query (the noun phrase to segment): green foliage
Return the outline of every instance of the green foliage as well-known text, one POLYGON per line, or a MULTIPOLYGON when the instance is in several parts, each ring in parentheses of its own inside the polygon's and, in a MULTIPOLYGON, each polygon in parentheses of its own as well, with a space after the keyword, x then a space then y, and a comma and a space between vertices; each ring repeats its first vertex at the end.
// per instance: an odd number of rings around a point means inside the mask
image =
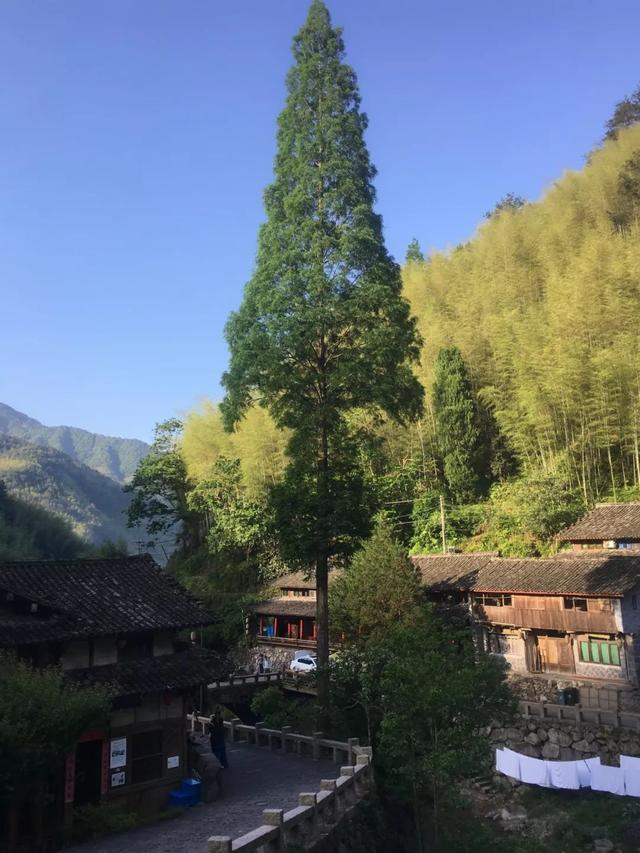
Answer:
MULTIPOLYGON (((436 492, 431 491, 423 494, 415 501, 413 511, 413 537, 411 541, 411 552, 417 554, 442 551, 441 520, 439 496, 436 492)), ((475 535, 486 516, 486 506, 481 503, 446 506, 445 511, 446 542, 448 547, 460 547, 471 537, 475 535)))
POLYGON ((616 105, 613 115, 607 122, 605 126, 606 127, 605 140, 615 140, 618 136, 620 130, 632 126, 640 121, 640 85, 630 96, 626 97, 616 105))
POLYGON ((435 363, 433 390, 433 404, 436 438, 442 462, 443 475, 449 494, 459 503, 468 502, 479 496, 486 485, 486 473, 488 458, 488 450, 485 437, 482 433, 477 404, 468 372, 459 349, 455 347, 441 349, 435 363))
POLYGON ((0 657, 0 753, 3 759, 0 765, 0 807, 27 794, 37 777, 56 769, 83 731, 106 720, 110 705, 106 692, 98 689, 74 689, 63 684, 62 674, 57 670, 35 670, 25 663, 6 657, 0 657))
POLYGON ((3 482, 0 479, 0 560, 70 559, 80 556, 88 547, 87 543, 76 535, 65 520, 45 510, 9 495, 3 482))
POLYGON ((383 649, 385 660, 380 686, 382 719, 380 731, 380 745, 385 764, 402 784, 423 794, 431 793, 434 788, 452 785, 456 779, 477 774, 489 756, 490 747, 486 739, 474 736, 477 729, 515 709, 515 703, 507 686, 503 667, 492 656, 476 654, 469 628, 455 628, 427 611, 419 617, 390 626, 383 649))
POLYGON ((130 479, 138 463, 149 452, 149 446, 143 442, 135 439, 126 439, 104 436, 76 428, 64 426, 48 427, 0 402, 0 432, 31 443, 61 451, 76 461, 95 470, 119 483, 125 483, 130 479))
POLYGON ((406 258, 405 256, 406 263, 417 262, 424 262, 424 255, 416 238, 413 238, 409 244, 406 253, 406 258))
POLYGON ((154 441, 150 452, 138 465, 130 484, 124 488, 133 495, 128 511, 128 526, 133 528, 144 525, 152 546, 160 535, 174 537, 186 552, 198 547, 200 534, 197 515, 188 504, 188 492, 187 469, 178 444, 178 440, 182 431, 182 424, 177 418, 156 424, 154 441))
POLYGON ((278 687, 269 687, 255 694, 251 704, 251 710, 258 720, 264 721, 269 728, 281 729, 283 726, 290 725, 298 732, 313 731, 314 707, 310 702, 300 699, 292 699, 284 694, 278 687))
POLYGON ((123 832, 134 828, 139 822, 136 814, 127 810, 123 803, 119 802, 102 801, 98 804, 85 806, 74 811, 73 832, 73 841, 78 842, 119 832, 123 832))
MULTIPOLYGON (((344 47, 340 31, 331 26, 329 14, 322 0, 313 0, 306 21, 293 41, 294 64, 287 77, 288 100, 280 116, 274 181, 265 193, 266 223, 261 227, 255 272, 246 286, 241 308, 230 317, 225 331, 231 354, 229 370, 222 376, 227 395, 220 406, 227 429, 237 424, 257 397, 278 426, 293 432, 287 449, 290 461, 283 483, 276 485, 274 496, 286 556, 315 561, 319 604, 318 625, 318 655, 321 666, 328 658, 327 569, 330 557, 347 555, 369 528, 367 506, 360 507, 364 484, 354 459, 347 417, 353 409, 380 410, 399 420, 420 414, 423 394, 410 366, 418 357, 419 341, 407 302, 402 298, 400 272, 384 246, 381 218, 374 211, 373 168, 363 139, 368 120, 361 111, 356 75, 344 61, 344 47)), ((321 704, 325 704, 325 680, 320 674, 321 704)))
POLYGON ((363 642, 378 630, 383 630, 396 621, 405 618, 415 607, 419 599, 420 583, 417 571, 406 555, 406 550, 395 540, 391 524, 381 517, 372 536, 356 554, 349 567, 332 581, 330 588, 330 613, 332 634, 337 637, 344 633, 348 642, 363 642))
POLYGON ((116 540, 127 536, 125 513, 129 502, 120 485, 90 468, 75 461, 64 453, 49 447, 41 447, 7 435, 0 435, 0 479, 4 482, 8 493, 23 504, 37 507, 60 518, 69 525, 77 536, 96 544, 108 540, 116 540))
POLYGON ((585 511, 584 501, 571 487, 563 476, 540 473, 536 475, 532 473, 526 478, 494 486, 487 506, 483 531, 476 543, 481 550, 495 550, 506 556, 541 556, 555 551, 554 537, 561 529, 577 520, 585 511))

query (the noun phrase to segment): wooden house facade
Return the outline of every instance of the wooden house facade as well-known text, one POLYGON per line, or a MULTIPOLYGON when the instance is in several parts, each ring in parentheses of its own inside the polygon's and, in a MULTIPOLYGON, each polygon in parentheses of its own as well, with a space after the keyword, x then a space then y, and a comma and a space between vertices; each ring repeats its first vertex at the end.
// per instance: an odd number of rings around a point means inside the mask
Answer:
POLYGON ((210 624, 213 618, 170 576, 161 570, 147 555, 119 559, 0 563, 0 647, 37 666, 58 665, 67 681, 76 685, 107 684, 113 702, 108 722, 102 727, 81 734, 75 748, 45 782, 43 794, 13 808, 3 832, 7 849, 25 851, 47 849, 69 835, 77 809, 90 804, 119 800, 128 810, 151 814, 166 806, 169 791, 178 786, 187 769, 185 715, 199 699, 200 687, 220 675, 220 662, 177 637, 180 630, 210 624))
POLYGON ((278 579, 274 585, 278 595, 251 607, 248 619, 248 634, 252 642, 266 651, 306 649, 316 650, 316 594, 315 579, 306 577, 302 572, 288 574, 278 579))
POLYGON ((447 600, 466 606, 479 646, 505 660, 512 671, 518 673, 552 673, 568 678, 622 682, 635 686, 639 683, 640 654, 637 636, 640 629, 640 557, 621 555, 576 556, 572 554, 546 559, 509 559, 488 555, 462 555, 414 556, 428 596, 439 603, 447 600))

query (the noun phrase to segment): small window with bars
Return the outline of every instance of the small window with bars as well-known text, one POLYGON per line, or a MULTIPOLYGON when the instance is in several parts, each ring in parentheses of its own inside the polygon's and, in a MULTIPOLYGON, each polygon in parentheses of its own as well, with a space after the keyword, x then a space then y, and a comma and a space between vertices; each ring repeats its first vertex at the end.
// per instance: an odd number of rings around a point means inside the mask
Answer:
POLYGON ((569 596, 565 596, 563 599, 564 609, 571 610, 576 610, 585 612, 588 610, 587 599, 585 598, 569 596))
POLYGON ((496 594, 484 593, 475 594, 475 603, 483 606, 500 607, 508 607, 512 606, 512 597, 510 594, 500 593, 496 594))

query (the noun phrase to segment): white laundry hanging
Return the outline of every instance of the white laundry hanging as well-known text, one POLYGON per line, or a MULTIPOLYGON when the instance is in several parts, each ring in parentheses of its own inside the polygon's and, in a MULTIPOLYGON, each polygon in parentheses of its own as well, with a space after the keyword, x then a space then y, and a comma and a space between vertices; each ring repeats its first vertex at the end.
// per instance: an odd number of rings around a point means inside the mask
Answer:
POLYGON ((544 787, 549 787, 549 774, 547 762, 543 760, 534 758, 524 755, 520 755, 520 778, 522 782, 536 785, 544 787))
POLYGON ((578 772, 578 762, 574 761, 546 761, 547 765, 550 785, 554 788, 575 790, 580 788, 580 784, 578 772))
POLYGON ((640 797, 640 758, 620 755, 620 766, 623 773, 625 785, 625 790, 627 795, 636 797, 640 797))
POLYGON ((515 779, 520 780, 520 763, 521 755, 509 749, 496 749, 496 769, 500 772, 515 779))
POLYGON ((618 795, 625 795, 625 782, 623 768, 599 764, 592 767, 591 776, 591 789, 597 791, 603 791, 618 795))
POLYGON ((591 775, 593 767, 601 763, 599 757, 593 757, 588 759, 583 759, 576 761, 579 784, 581 788, 587 787, 591 787, 591 775))

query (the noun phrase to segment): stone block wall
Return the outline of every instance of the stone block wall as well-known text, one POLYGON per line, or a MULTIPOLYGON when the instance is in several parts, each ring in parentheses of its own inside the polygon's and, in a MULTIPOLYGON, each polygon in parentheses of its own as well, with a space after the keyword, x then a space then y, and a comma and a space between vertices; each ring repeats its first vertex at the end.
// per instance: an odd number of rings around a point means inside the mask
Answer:
POLYGON ((577 724, 571 721, 563 721, 548 719, 534 719, 518 715, 507 725, 496 721, 484 731, 494 748, 508 748, 528 756, 553 760, 573 760, 598 756, 607 764, 618 764, 620 754, 640 757, 640 731, 621 729, 587 723, 577 724))

